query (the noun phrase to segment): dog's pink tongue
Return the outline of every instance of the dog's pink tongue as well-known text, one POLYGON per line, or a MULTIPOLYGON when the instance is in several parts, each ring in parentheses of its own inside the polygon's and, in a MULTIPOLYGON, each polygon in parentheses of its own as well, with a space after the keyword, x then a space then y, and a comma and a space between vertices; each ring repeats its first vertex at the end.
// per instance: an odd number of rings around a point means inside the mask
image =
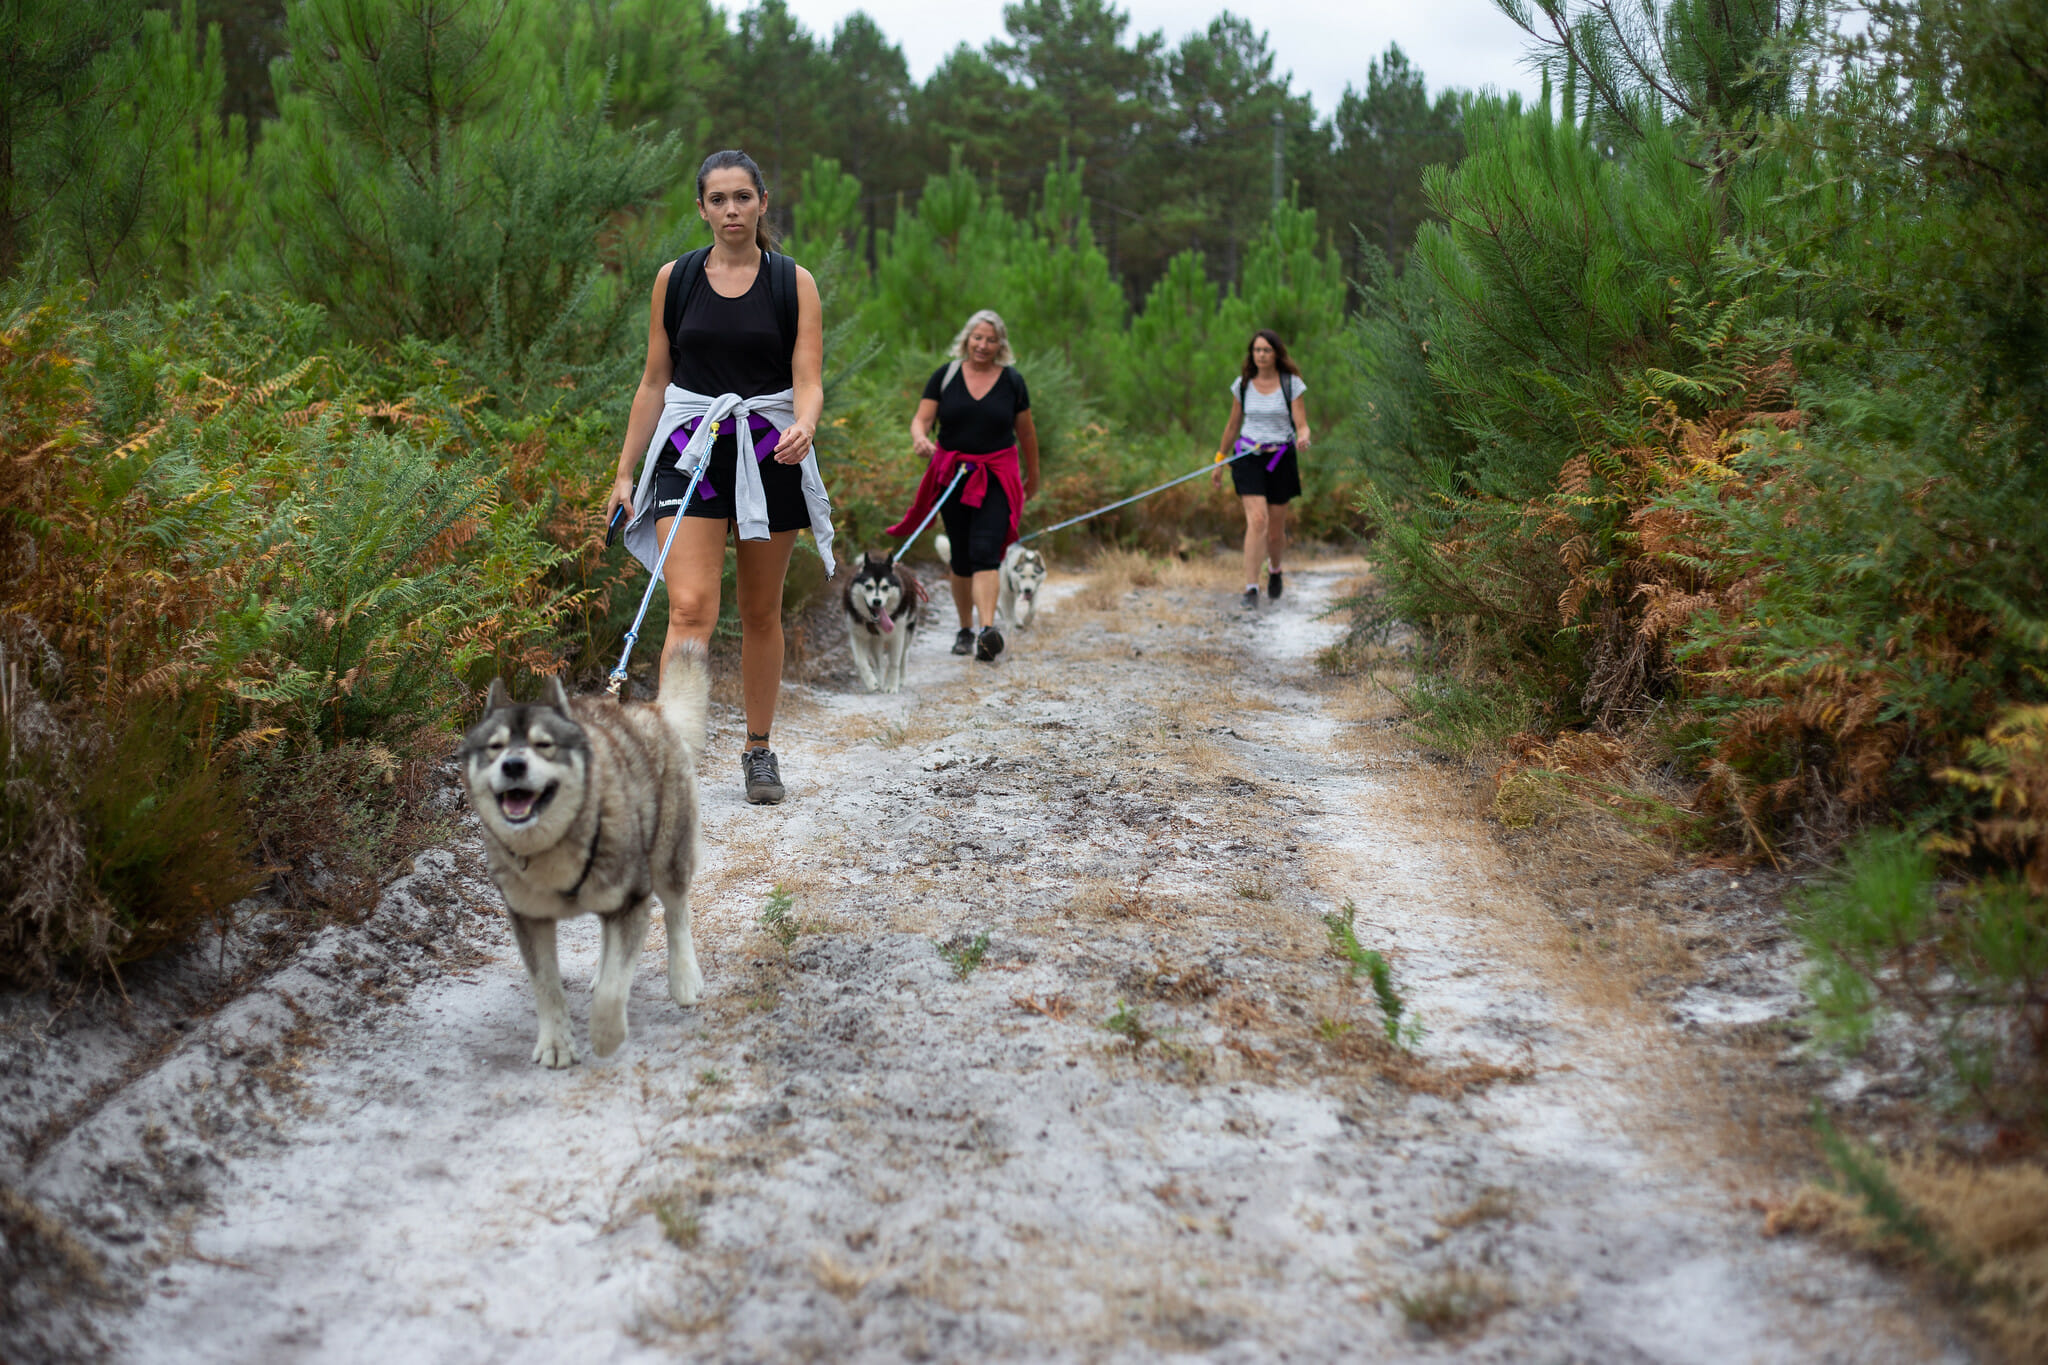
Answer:
POLYGON ((891 633, 894 628, 893 622, 887 609, 877 606, 877 623, 882 633, 891 633))

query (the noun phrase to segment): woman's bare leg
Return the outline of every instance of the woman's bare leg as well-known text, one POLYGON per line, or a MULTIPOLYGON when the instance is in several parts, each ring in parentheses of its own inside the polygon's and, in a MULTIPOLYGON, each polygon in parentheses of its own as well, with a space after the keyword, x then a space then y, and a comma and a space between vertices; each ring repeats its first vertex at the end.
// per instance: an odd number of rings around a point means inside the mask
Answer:
POLYGON ((781 612, 787 570, 798 533, 793 530, 773 533, 767 541, 737 540, 737 604, 742 626, 742 689, 748 734, 747 747, 767 747, 777 705, 784 661, 784 643, 781 612))
MULTIPOLYGON (((722 575, 728 524, 722 519, 686 516, 664 563, 664 579, 669 599, 668 628, 662 656, 662 667, 684 642, 692 640, 707 647, 719 613, 722 575)), ((661 518, 656 525, 656 546, 665 541, 672 518, 661 518)))
POLYGON ((1257 586, 1259 579, 1259 569, 1265 557, 1269 533, 1269 516, 1267 500, 1263 495, 1240 495, 1246 518, 1246 532, 1243 549, 1244 565, 1244 584, 1257 586))
POLYGON ((973 628, 972 614, 974 605, 973 587, 974 579, 949 572, 949 584, 959 619, 959 628, 964 630, 973 628))
POLYGON ((1289 510, 1287 504, 1269 505, 1267 557, 1271 572, 1281 573, 1283 556, 1286 546, 1286 532, 1289 510))

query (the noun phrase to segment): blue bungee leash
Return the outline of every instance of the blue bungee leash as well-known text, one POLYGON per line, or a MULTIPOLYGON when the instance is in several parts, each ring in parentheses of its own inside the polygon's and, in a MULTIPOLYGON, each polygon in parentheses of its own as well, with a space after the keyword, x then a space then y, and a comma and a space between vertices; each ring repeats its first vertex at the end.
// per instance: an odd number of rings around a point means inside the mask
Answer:
MULTIPOLYGON (((692 475, 685 493, 679 503, 632 624, 625 637, 623 650, 618 664, 608 677, 607 691, 611 696, 618 696, 627 678, 627 666, 656 586, 662 581, 662 572, 675 535, 682 522, 684 514, 709 462, 710 447, 708 443, 692 475)), ((650 480, 647 491, 654 493, 654 482, 650 480)))
POLYGON ((1261 448, 1255 447, 1219 461, 1216 461, 1139 493, 1050 526, 1019 537, 1020 543, 1069 527, 1141 500, 1169 488, 1222 468, 1250 455, 1260 453, 1261 448))
POLYGON ((920 536, 955 490, 970 466, 963 461, 958 466, 946 489, 934 503, 924 518, 915 529, 890 556, 889 563, 892 567, 920 536))

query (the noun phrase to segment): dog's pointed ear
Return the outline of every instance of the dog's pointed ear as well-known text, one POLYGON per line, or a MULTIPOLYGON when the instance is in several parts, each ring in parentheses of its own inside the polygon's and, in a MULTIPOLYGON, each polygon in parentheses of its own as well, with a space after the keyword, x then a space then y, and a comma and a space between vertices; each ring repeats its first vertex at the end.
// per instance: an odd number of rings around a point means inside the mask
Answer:
POLYGON ((551 676, 549 680, 550 690, 550 701, 553 707, 560 712, 567 714, 569 707, 569 699, 564 686, 559 676, 551 676))
POLYGON ((491 682, 485 700, 484 711, 486 715, 508 708, 512 703, 502 678, 494 677, 491 682))

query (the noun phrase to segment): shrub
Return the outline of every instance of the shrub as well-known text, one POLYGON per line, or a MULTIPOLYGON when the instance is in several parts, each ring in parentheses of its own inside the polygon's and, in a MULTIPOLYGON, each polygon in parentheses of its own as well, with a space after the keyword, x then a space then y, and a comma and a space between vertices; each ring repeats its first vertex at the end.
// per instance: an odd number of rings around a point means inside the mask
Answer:
POLYGON ((384 355, 306 350, 318 324, 302 308, 234 297, 86 315, 76 294, 56 293, 29 303, 18 285, 0 311, 0 416, 7 445, 0 565, 8 583, 0 737, 7 782, 0 800, 0 933, 11 975, 42 981, 61 971, 113 967, 177 942, 211 922, 268 875, 308 882, 300 864, 348 839, 366 839, 334 864, 387 861, 376 836, 394 829, 335 799, 320 822, 281 816, 293 787, 270 776, 282 768, 332 797, 344 794, 318 774, 381 751, 394 762, 421 751, 421 735, 465 705, 484 675, 506 667, 553 668, 552 628, 564 597, 543 582, 562 555, 538 533, 546 508, 508 505, 498 478, 506 458, 475 428, 448 364, 419 347, 384 355))

